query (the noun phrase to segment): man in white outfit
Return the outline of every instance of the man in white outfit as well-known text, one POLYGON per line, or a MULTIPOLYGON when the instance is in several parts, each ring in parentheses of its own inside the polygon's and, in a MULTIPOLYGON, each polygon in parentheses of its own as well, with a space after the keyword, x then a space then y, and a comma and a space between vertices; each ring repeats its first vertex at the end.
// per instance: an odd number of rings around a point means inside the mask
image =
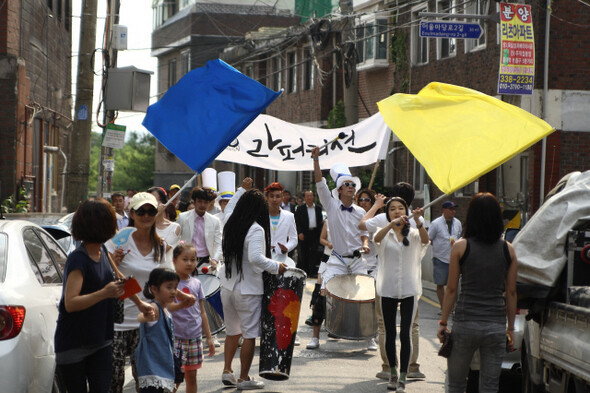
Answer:
MULTIPOLYGON (((326 265, 326 270, 322 276, 322 289, 325 295, 325 285, 332 277, 343 274, 354 273, 367 274, 366 265, 358 258, 353 255, 356 251, 369 252, 368 239, 368 232, 359 230, 358 224, 366 212, 359 206, 352 203, 358 186, 360 189, 360 179, 353 177, 345 164, 335 164, 330 172, 336 184, 336 188, 331 193, 328 187, 326 181, 322 176, 319 163, 320 148, 314 147, 311 153, 314 165, 314 177, 320 202, 326 211, 328 220, 328 225, 333 246, 332 253, 326 265)), ((314 349, 319 347, 319 334, 321 323, 314 318, 314 330, 312 339, 307 346, 308 349, 314 349)))

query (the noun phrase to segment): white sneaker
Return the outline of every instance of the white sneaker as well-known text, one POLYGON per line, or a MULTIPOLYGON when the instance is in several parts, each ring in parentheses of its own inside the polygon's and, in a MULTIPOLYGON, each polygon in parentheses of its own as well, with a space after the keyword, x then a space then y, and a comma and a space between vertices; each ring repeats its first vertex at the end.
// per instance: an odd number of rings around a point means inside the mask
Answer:
POLYGON ((376 343, 374 338, 372 338, 368 340, 368 344, 367 349, 371 351, 377 351, 378 347, 376 343))
POLYGON ((382 370, 376 374, 376 378, 387 380, 391 379, 390 378, 391 374, 389 371, 386 371, 382 370))
POLYGON ((301 344, 299 339, 297 338, 295 338, 294 345, 295 346, 300 346, 301 344))
POLYGON ((237 382, 236 378, 234 374, 230 372, 223 372, 222 375, 222 383, 227 386, 236 386, 237 382))
POLYGON ((248 390, 263 389, 264 387, 264 383, 251 377, 250 376, 248 380, 243 380, 239 379, 237 383, 237 389, 240 390, 248 390))
POLYGON ((309 349, 316 349, 320 347, 319 339, 315 337, 312 337, 311 341, 307 344, 306 348, 309 349))
POLYGON ((213 340, 214 346, 218 348, 218 347, 222 346, 221 345, 216 336, 213 336, 213 340))

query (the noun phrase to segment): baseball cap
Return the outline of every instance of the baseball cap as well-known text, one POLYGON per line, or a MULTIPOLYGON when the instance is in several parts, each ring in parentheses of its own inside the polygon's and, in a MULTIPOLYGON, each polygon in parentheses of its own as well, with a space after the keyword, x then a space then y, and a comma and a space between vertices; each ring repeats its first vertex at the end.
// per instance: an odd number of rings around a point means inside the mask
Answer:
POLYGON ((459 206, 452 201, 446 201, 442 204, 442 208, 455 208, 459 206))
POLYGON ((169 191, 175 190, 179 190, 182 188, 179 185, 175 184, 174 184, 170 186, 169 191))
POLYGON ((156 199, 152 194, 145 192, 139 192, 132 197, 129 203, 129 210, 137 210, 142 206, 146 204, 150 205, 157 209, 158 205, 156 199))

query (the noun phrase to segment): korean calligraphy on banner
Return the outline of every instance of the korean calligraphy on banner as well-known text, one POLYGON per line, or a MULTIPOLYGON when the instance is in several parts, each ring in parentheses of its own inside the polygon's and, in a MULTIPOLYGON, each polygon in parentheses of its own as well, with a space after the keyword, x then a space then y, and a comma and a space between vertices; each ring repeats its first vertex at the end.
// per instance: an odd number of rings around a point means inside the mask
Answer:
POLYGON ((322 169, 329 169, 334 163, 343 162, 350 167, 354 167, 373 164, 379 159, 385 158, 391 132, 380 113, 378 113, 361 122, 351 126, 335 129, 325 129, 302 126, 286 122, 267 115, 260 115, 215 159, 269 169, 284 171, 312 170, 311 149, 315 146, 320 146, 334 139, 341 132, 345 132, 345 138, 334 141, 320 151, 320 162, 322 169))
POLYGON ((498 84, 498 93, 502 94, 525 95, 532 94, 534 85, 534 65, 535 59, 533 26, 532 21, 531 6, 522 4, 501 3, 500 18, 501 16, 501 47, 500 64, 498 84))

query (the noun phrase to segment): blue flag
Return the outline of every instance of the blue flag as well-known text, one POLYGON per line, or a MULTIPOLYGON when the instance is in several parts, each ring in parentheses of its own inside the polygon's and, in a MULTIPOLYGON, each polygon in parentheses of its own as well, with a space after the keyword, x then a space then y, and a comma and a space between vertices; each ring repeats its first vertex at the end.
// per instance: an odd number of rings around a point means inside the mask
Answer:
POLYGON ((200 173, 273 101, 282 93, 270 89, 241 73, 218 58, 210 61, 203 67, 192 70, 173 86, 169 88, 165 95, 157 102, 149 106, 143 124, 168 150, 174 154, 193 170, 200 173))

